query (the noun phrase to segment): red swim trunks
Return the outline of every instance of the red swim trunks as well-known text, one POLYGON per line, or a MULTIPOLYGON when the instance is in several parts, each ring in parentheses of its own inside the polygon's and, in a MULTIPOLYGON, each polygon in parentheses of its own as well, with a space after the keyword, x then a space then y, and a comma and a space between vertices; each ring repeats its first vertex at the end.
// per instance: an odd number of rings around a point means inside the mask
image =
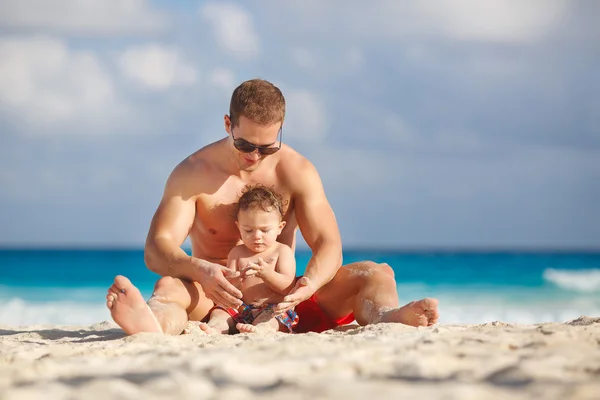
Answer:
POLYGON ((319 333, 333 328, 353 322, 355 318, 353 313, 339 319, 335 320, 325 313, 316 301, 315 294, 311 298, 299 304, 294 308, 299 318, 298 324, 294 327, 294 332, 298 333, 315 332, 319 333))

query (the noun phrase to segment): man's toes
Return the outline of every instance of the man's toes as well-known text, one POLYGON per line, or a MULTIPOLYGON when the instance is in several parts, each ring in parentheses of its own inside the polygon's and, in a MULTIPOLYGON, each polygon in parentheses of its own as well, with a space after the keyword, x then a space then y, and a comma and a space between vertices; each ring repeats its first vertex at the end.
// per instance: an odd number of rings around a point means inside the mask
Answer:
POLYGON ((111 295, 115 296, 116 299, 120 293, 121 294, 123 293, 118 289, 111 287, 112 288, 109 288, 107 295, 111 295))
POLYGON ((120 275, 117 275, 114 280, 114 285, 117 290, 117 291, 121 292, 125 291, 133 286, 133 285, 129 279, 124 276, 120 275))
POLYGON ((423 300, 423 304, 427 310, 436 310, 439 302, 437 299, 433 298, 426 298, 424 299, 423 300))

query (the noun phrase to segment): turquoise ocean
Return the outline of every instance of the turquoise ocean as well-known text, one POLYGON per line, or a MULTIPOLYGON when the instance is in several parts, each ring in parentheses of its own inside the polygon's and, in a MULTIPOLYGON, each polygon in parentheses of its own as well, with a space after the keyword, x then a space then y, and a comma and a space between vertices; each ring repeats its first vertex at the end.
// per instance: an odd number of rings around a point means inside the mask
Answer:
MULTIPOLYGON (((600 317, 600 252, 545 252, 423 251, 362 250, 344 250, 344 263, 360 260, 371 260, 388 263, 395 271, 397 287, 401 303, 428 296, 440 299, 441 323, 479 323, 497 321, 517 323, 562 322, 584 315, 600 317)), ((116 274, 126 275, 139 287, 146 298, 151 294, 153 285, 159 277, 144 266, 143 250, 101 249, 19 249, 0 250, 0 324, 7 325, 44 324, 94 324, 111 318, 104 304, 106 291, 116 274)), ((308 251, 298 250, 297 255, 298 273, 302 273, 310 256, 308 251)))

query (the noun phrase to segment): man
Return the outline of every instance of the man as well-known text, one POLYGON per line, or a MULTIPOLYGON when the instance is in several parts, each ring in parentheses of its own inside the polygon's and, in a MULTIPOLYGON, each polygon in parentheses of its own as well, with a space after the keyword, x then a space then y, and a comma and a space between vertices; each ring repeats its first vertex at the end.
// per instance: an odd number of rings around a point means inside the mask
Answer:
POLYGON ((241 304, 241 293, 225 278, 233 273, 225 267, 229 251, 239 243, 239 233, 234 223, 232 208, 242 188, 249 183, 260 183, 272 187, 282 195, 287 205, 284 218, 287 224, 277 240, 295 249, 296 232, 298 227, 313 253, 304 274, 274 311, 280 314, 295 306, 300 319, 297 332, 322 331, 355 320, 362 325, 384 322, 396 322, 414 326, 434 325, 438 319, 437 300, 428 298, 399 307, 394 273, 388 265, 365 261, 342 266, 342 245, 336 219, 326 197, 318 172, 307 159, 282 142, 282 129, 285 113, 285 100, 279 89, 267 81, 256 79, 242 83, 232 94, 229 115, 224 116, 224 123, 228 136, 197 151, 177 165, 167 180, 162 200, 152 220, 145 248, 145 261, 148 268, 162 276, 156 284, 153 295, 146 304, 138 289, 125 277, 117 276, 107 295, 107 305, 115 322, 128 334, 147 332, 181 333, 189 321, 205 320, 214 305, 236 308, 241 304), (180 247, 189 235, 192 246, 192 257, 180 247))

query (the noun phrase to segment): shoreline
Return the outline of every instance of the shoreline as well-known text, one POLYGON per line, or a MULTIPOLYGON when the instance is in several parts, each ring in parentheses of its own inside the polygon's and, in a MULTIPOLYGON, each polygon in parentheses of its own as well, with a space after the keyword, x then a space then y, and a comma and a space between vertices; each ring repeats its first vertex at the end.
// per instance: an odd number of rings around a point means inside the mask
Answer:
POLYGON ((600 391, 600 318, 582 317, 566 323, 512 324, 497 322, 474 325, 441 325, 419 328, 396 324, 381 324, 364 327, 351 325, 323 333, 254 335, 208 336, 195 329, 188 335, 171 336, 146 333, 127 336, 112 322, 104 322, 90 326, 0 326, 0 398, 4 400, 36 398, 55 399, 79 398, 168 399, 224 399, 245 398, 327 399, 332 398, 363 399, 368 397, 446 399, 594 399, 600 391))

